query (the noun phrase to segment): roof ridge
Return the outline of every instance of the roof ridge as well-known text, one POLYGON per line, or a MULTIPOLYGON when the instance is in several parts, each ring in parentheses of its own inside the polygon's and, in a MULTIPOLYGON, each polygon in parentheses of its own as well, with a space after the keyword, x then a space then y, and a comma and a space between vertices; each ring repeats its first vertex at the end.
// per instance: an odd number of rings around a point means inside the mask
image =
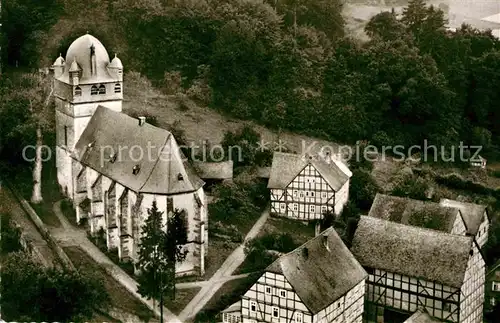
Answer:
POLYGON ((362 215, 361 214, 360 219, 364 217, 367 218, 374 219, 377 221, 389 223, 391 225, 408 228, 409 230, 420 231, 431 233, 437 235, 446 235, 453 238, 465 240, 465 239, 470 240, 471 244, 474 240, 473 237, 469 236, 461 235, 454 234, 446 232, 433 229, 431 229, 423 227, 404 224, 397 222, 384 219, 367 215, 362 215))

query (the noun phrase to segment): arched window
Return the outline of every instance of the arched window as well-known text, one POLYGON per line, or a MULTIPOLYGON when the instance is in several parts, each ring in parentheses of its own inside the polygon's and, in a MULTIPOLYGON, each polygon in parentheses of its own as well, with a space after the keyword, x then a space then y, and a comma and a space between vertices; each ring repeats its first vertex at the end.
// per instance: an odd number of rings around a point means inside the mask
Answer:
POLYGON ((93 85, 91 88, 91 95, 97 95, 99 92, 98 88, 96 87, 98 86, 93 85))
POLYGON ((114 88, 114 92, 117 93, 121 93, 121 85, 120 83, 116 83, 114 88))
POLYGON ((82 90, 78 85, 75 89, 74 96, 81 96, 82 94, 82 90))
POLYGON ((106 89, 104 85, 101 85, 100 84, 98 93, 101 94, 106 94, 106 89))

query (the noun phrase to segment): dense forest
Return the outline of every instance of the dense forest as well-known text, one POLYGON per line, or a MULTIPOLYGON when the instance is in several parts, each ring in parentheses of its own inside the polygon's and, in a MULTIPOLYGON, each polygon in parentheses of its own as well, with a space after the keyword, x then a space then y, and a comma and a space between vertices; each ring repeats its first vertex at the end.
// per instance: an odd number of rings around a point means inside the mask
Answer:
POLYGON ((64 53, 71 41, 87 30, 99 38, 110 51, 118 51, 128 70, 136 70, 146 75, 160 88, 165 88, 172 72, 180 72, 183 86, 199 89, 198 97, 212 108, 241 119, 251 119, 272 128, 286 129, 339 142, 352 143, 358 140, 368 140, 375 145, 412 145, 421 143, 425 139, 434 144, 457 145, 459 141, 483 147, 492 158, 500 146, 500 44, 488 31, 480 31, 466 25, 455 32, 446 31, 443 12, 427 5, 421 0, 412 0, 401 15, 391 12, 384 12, 372 18, 366 27, 370 41, 362 43, 345 35, 341 0, 157 0, 148 1, 124 0, 79 1, 69 0, 5 0, 3 7, 3 59, 11 66, 41 67, 50 65, 60 52, 64 53))

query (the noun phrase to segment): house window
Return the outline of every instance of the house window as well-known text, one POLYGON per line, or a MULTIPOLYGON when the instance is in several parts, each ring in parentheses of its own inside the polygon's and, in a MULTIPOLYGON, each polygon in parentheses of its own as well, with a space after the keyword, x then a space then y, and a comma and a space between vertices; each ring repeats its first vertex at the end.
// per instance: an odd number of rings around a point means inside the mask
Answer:
POLYGON ((321 212, 324 213, 328 212, 327 211, 327 207, 326 206, 322 206, 321 208, 321 212))
POLYGON ((286 298, 286 291, 284 290, 280 290, 280 297, 285 298, 286 298))
POLYGON ((280 204, 280 209, 283 210, 285 210, 285 204, 283 203, 280 204))
POLYGON ((269 295, 270 295, 272 290, 271 287, 266 287, 265 289, 265 293, 269 295))
POLYGON ((496 300, 493 296, 490 300, 490 302, 491 306, 495 306, 496 304, 496 300))
POLYGON ((315 206, 314 205, 310 205, 310 212, 313 212, 314 214, 315 210, 315 206))
POLYGON ((298 211, 298 204, 296 203, 293 204, 293 209, 294 211, 298 211))
POLYGON ((316 196, 315 195, 313 191, 311 193, 310 191, 311 197, 312 197, 316 196))
POLYGON ((306 192, 306 196, 308 197, 309 196, 309 192, 307 190, 306 192))
POLYGON ((492 282, 492 290, 495 291, 500 291, 500 282, 492 282))
POLYGON ((302 190, 300 193, 300 198, 304 198, 304 193, 302 190))
POLYGON ((101 94, 106 94, 106 89, 104 85, 100 85, 99 88, 98 93, 101 94))
POLYGON ((91 95, 97 95, 99 92, 98 88, 96 87, 98 86, 93 85, 91 88, 91 95))
POLYGON ((256 303, 253 301, 251 301, 250 304, 250 311, 252 312, 256 312, 256 303))
POLYGON ((302 323, 303 321, 303 314, 298 312, 296 313, 295 314, 295 322, 298 323, 302 323))
POLYGON ((321 198, 326 199, 327 197, 327 193, 326 192, 322 192, 321 197, 321 198))
POLYGON ((279 308, 277 307, 273 307, 272 310, 273 316, 274 318, 278 318, 279 316, 279 308))
POLYGON ((75 89, 74 96, 81 96, 82 94, 82 90, 81 88, 77 86, 75 89))
POLYGON ((298 191, 296 190, 293 191, 293 196, 296 197, 297 197, 298 193, 298 191))
POLYGON ((116 83, 114 88, 114 92, 117 93, 121 93, 121 85, 120 83, 116 83))
POLYGON ((442 306, 442 310, 447 312, 451 312, 452 311, 451 306, 451 304, 447 302, 443 302, 442 306))

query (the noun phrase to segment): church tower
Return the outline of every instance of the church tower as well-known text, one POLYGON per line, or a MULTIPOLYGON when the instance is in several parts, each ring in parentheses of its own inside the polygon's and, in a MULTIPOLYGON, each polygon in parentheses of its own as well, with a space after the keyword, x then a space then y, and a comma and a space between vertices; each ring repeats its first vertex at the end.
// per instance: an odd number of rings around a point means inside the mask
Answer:
POLYGON ((51 68, 54 83, 56 134, 56 159, 58 183, 68 197, 73 198, 73 180, 77 174, 73 174, 73 164, 71 156, 76 144, 98 106, 101 105, 118 112, 122 112, 123 88, 123 64, 116 55, 111 61, 105 48, 98 39, 90 35, 86 34, 75 40, 68 49, 65 60, 61 55, 55 61, 51 68))

